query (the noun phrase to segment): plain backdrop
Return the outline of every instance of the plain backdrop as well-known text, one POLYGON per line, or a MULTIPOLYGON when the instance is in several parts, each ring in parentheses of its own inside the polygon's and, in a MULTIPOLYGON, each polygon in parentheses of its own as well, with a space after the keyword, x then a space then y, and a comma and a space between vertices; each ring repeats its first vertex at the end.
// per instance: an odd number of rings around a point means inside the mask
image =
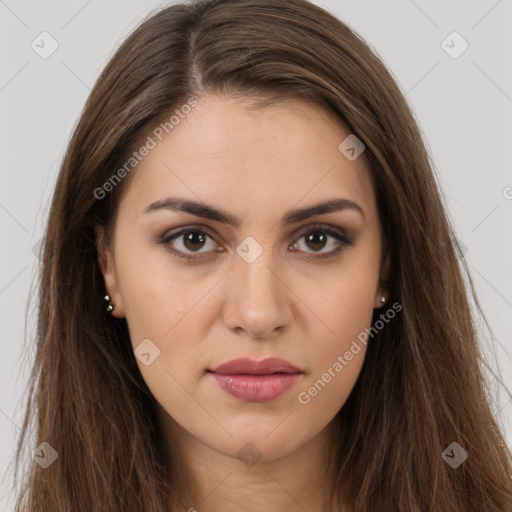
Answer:
MULTIPOLYGON (((388 66, 413 109, 425 137, 451 217, 464 250, 476 288, 496 338, 494 344, 484 354, 491 359, 496 354, 499 365, 493 369, 500 372, 508 388, 512 388, 512 91, 512 2, 508 0, 396 0, 365 2, 357 0, 319 0, 315 2, 341 18, 367 41, 388 66)), ((0 220, 1 254, 0 277, 1 350, 0 365, 0 470, 3 476, 0 489, 0 510, 12 510, 14 493, 11 460, 22 417, 22 401, 29 369, 23 362, 33 354, 23 354, 28 294, 37 272, 37 250, 60 161, 84 103, 98 75, 119 44, 151 10, 170 3, 146 1, 53 0, 48 2, 0 0, 1 63, 0 68, 0 220), (59 47, 45 59, 40 54, 51 50, 53 45, 59 47)), ((494 409, 509 441, 512 445, 512 404, 502 390, 494 409)), ((29 311, 29 337, 33 331, 34 311, 29 311)))

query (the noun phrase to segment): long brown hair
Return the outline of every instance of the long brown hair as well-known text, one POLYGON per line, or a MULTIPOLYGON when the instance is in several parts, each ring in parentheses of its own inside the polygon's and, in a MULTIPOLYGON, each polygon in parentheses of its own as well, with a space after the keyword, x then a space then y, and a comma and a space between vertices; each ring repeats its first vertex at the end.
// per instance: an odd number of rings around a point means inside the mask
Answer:
POLYGON ((181 505, 176 465, 165 457, 153 398, 140 374, 130 344, 126 321, 108 316, 103 306, 104 284, 98 265, 95 226, 112 227, 119 195, 129 178, 120 181, 101 199, 96 193, 129 158, 139 142, 181 105, 208 92, 257 100, 258 108, 289 98, 301 98, 331 110, 366 146, 365 154, 373 175, 390 264, 388 279, 389 300, 401 303, 403 311, 371 340, 357 385, 339 414, 343 444, 334 449, 333 496, 339 495, 357 511, 452 512, 512 510, 512 457, 493 415, 483 359, 470 300, 478 301, 436 182, 433 169, 415 119, 395 81, 382 62, 353 30, 324 10, 303 0, 203 0, 164 8, 145 19, 117 50, 92 90, 71 139, 58 176, 45 235, 38 301, 37 344, 22 432, 16 451, 17 477, 23 451, 30 441, 30 450, 46 441, 58 454, 57 460, 45 469, 31 460, 17 504, 18 511, 24 502, 32 512, 97 511, 166 512, 181 505), (454 442, 468 452, 468 458, 456 469, 443 460, 442 452, 454 442))

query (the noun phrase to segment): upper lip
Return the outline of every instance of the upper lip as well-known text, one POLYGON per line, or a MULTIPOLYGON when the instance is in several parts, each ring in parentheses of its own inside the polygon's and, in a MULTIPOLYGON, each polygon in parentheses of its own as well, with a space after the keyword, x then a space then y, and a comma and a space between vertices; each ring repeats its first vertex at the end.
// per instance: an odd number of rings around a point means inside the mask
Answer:
POLYGON ((261 374, 261 375, 277 373, 302 373, 302 370, 301 370, 289 362, 279 358, 271 357, 258 361, 246 357, 242 357, 228 361, 208 371, 215 373, 224 374, 261 374))

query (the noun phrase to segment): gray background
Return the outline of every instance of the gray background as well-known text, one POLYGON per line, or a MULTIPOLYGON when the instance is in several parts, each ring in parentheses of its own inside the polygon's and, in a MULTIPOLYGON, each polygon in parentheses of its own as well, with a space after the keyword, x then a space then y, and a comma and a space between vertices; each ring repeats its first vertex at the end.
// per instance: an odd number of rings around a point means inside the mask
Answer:
MULTIPOLYGON (((485 345, 484 355, 489 358, 496 356, 507 387, 512 389, 512 273, 511 268, 512 228, 512 9, 511 0, 449 1, 402 0, 364 2, 355 0, 316 0, 317 4, 330 10, 363 36, 390 68, 411 105, 423 132, 459 239, 464 245, 472 276, 496 340, 485 345), (452 58, 444 49, 449 44, 452 53, 461 50, 461 41, 451 37, 441 44, 455 30, 470 46, 457 58, 452 58)), ((13 488, 10 463, 21 420, 21 402, 28 372, 25 362, 32 354, 22 354, 28 294, 35 277, 38 264, 34 249, 41 237, 51 192, 65 147, 91 88, 103 67, 120 43, 148 12, 165 3, 145 1, 54 0, 49 2, 0 0, 1 65, 0 70, 0 235, 2 244, 0 274, 1 353, 0 448, 1 465, 0 510, 12 510, 13 488), (30 46, 44 30, 58 42, 58 50, 44 60, 30 46)), ((497 417, 512 445, 512 405, 504 392, 500 392, 496 406, 497 417)), ((28 313, 29 334, 33 331, 34 309, 28 313)))

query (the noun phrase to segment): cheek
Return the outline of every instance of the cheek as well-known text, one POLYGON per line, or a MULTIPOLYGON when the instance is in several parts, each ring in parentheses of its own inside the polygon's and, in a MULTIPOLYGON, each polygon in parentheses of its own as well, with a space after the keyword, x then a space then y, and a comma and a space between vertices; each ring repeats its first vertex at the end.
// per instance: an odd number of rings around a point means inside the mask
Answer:
POLYGON ((378 280, 379 262, 377 257, 365 248, 365 250, 354 251, 337 268, 333 268, 333 272, 316 271, 316 275, 311 273, 302 272, 302 278, 294 280, 294 291, 313 312, 320 322, 319 330, 315 333, 311 333, 311 340, 318 339, 319 334, 322 338, 319 349, 323 352, 331 354, 336 350, 340 350, 371 323, 378 280))
POLYGON ((189 269, 173 260, 164 248, 145 248, 140 240, 118 257, 118 275, 131 342, 136 356, 146 345, 151 353, 150 364, 146 366, 143 359, 137 357, 136 361, 144 380, 155 398, 169 410, 203 414, 190 397, 194 395, 208 365, 207 354, 204 348, 204 341, 218 313, 217 301, 215 297, 215 286, 220 277, 216 273, 202 271, 199 266, 189 269))
POLYGON ((205 308, 201 301, 205 297, 218 279, 199 270, 188 269, 177 262, 163 247, 153 246, 139 239, 136 243, 126 242, 120 250, 117 262, 119 285, 123 300, 123 305, 133 344, 137 344, 138 340, 148 338, 161 340, 179 337, 186 325, 188 332, 187 337, 192 341, 196 336, 194 329, 200 330, 202 323, 197 321, 197 316, 201 316, 205 323, 205 308))
POLYGON ((139 352, 138 347, 149 347, 151 364, 146 365, 143 358, 137 357, 136 361, 143 379, 156 400, 166 410, 185 417, 194 417, 199 424, 209 424, 211 418, 192 397, 196 395, 198 386, 208 365, 205 359, 204 341, 214 317, 214 296, 211 292, 219 278, 199 271, 186 270, 169 260, 173 258, 162 249, 161 254, 154 250, 142 252, 134 247, 129 257, 120 257, 118 264, 119 279, 122 286, 123 303, 131 341, 136 357, 139 352))
MULTIPOLYGON (((338 280, 336 287, 329 296, 329 300, 320 311, 322 321, 329 329, 323 328, 321 336, 310 335, 314 345, 308 350, 311 370, 298 390, 297 400, 303 416, 317 420, 319 424, 327 424, 343 406, 352 390, 359 376, 365 358, 367 337, 366 330, 370 327, 373 311, 374 283, 371 279, 367 282, 359 277, 338 280)), ((315 297, 310 295, 310 300, 314 301, 315 297)))
MULTIPOLYGON (((378 282, 378 252, 372 254, 367 251, 358 258, 351 258, 335 280, 330 274, 328 281, 316 280, 317 286, 307 288, 307 304, 311 306, 320 322, 314 322, 319 330, 315 333, 311 330, 309 337, 313 346, 306 352, 310 355, 311 371, 300 388, 297 401, 305 407, 304 414, 316 414, 326 418, 336 412, 342 407, 356 382, 363 365, 368 337, 368 330, 371 325, 376 289, 378 282)), ((303 282, 304 294, 306 289, 306 281, 303 282)))

